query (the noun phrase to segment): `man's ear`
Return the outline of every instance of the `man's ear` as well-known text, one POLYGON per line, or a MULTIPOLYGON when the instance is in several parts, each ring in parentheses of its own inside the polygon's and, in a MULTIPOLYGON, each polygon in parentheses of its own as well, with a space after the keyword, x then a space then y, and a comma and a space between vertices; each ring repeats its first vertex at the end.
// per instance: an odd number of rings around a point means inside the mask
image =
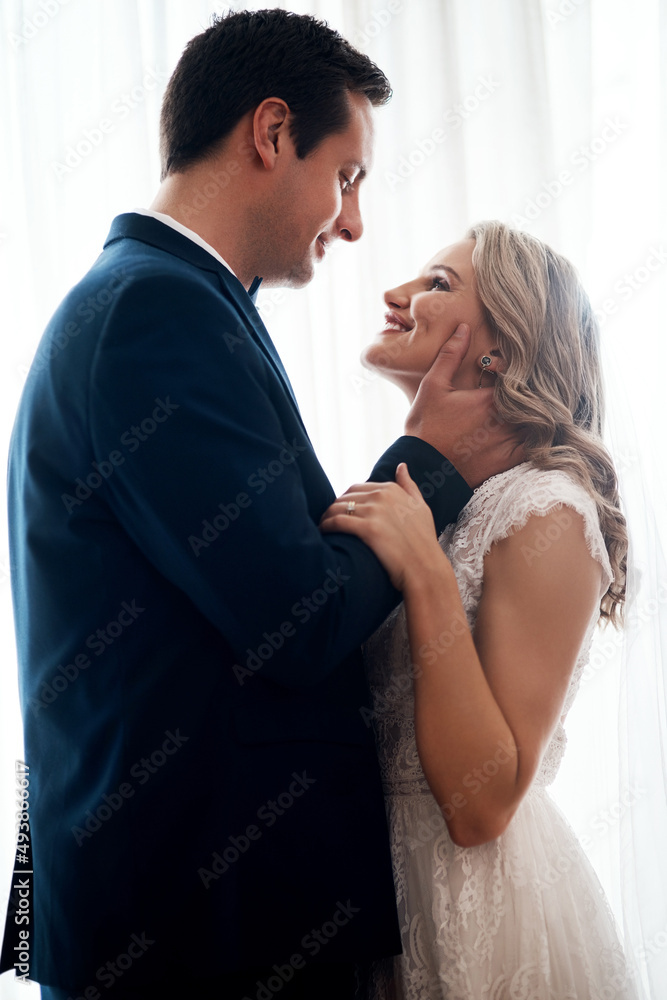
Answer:
POLYGON ((291 143, 288 133, 289 106, 281 98, 267 98, 257 107, 253 116, 253 136, 255 148, 265 168, 269 171, 275 167, 278 155, 285 149, 285 143, 291 143))

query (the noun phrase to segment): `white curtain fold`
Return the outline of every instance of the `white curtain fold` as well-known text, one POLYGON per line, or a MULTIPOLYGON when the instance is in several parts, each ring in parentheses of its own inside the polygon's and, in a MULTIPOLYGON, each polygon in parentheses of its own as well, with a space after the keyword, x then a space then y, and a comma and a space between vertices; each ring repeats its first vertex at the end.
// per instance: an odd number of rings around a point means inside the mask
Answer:
MULTIPOLYGON (((437 249, 460 238, 471 222, 500 217, 545 239, 577 264, 601 321, 608 394, 608 440, 617 462, 632 538, 631 605, 626 633, 601 632, 568 725, 569 748, 554 792, 599 872, 651 1000, 667 997, 667 722, 665 666, 667 615, 667 527, 663 368, 667 285, 667 4, 660 0, 503 0, 297 0, 279 5, 325 18, 379 63, 391 79, 395 98, 378 113, 375 165, 362 198, 366 231, 360 243, 335 249, 308 289, 298 292, 271 290, 260 295, 262 311, 283 357, 316 448, 337 490, 366 477, 377 455, 401 432, 406 407, 400 392, 361 369, 357 356, 382 322, 382 292, 414 274, 437 249)), ((186 41, 230 5, 206 0, 1 0, 0 13, 0 307, 3 363, 0 367, 0 462, 5 463, 12 420, 28 366, 50 313, 98 254, 114 214, 150 204, 159 179, 157 128, 161 93, 186 41)), ((0 904, 7 897, 13 854, 14 761, 22 752, 3 502, 0 549, 0 904)), ((0 978, 0 997, 27 996, 5 975, 0 978)), ((268 7, 268 1, 233 6, 268 7)))

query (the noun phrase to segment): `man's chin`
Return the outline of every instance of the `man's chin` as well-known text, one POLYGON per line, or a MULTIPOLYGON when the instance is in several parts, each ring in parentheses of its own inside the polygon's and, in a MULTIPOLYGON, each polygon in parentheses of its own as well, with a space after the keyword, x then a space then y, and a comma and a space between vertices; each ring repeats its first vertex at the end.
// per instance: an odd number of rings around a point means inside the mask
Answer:
POLYGON ((312 281, 315 272, 314 263, 311 259, 298 262, 285 277, 284 283, 285 287, 289 287, 294 289, 303 288, 312 281))
POLYGON ((314 276, 314 268, 312 264, 304 264, 302 263, 288 272, 278 273, 271 276, 266 274, 262 280, 262 288, 266 289, 271 288, 286 288, 297 289, 302 288, 311 282, 314 276))

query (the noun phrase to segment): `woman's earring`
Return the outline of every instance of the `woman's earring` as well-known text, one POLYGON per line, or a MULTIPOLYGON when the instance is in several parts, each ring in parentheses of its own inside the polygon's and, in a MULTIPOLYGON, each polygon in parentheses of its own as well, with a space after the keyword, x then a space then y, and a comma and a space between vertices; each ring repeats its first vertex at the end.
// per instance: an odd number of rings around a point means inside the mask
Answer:
MULTIPOLYGON (((481 357, 479 364, 481 368, 480 377, 478 385, 478 388, 482 388, 482 381, 484 373, 489 370, 492 363, 492 357, 485 355, 481 357)), ((490 371, 490 374, 495 374, 494 372, 490 371)))

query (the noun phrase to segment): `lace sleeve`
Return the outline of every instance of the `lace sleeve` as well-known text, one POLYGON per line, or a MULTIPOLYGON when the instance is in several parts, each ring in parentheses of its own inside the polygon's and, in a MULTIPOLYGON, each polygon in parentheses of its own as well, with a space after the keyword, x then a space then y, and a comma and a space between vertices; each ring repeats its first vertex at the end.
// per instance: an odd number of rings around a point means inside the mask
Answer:
POLYGON ((484 557, 495 543, 522 529, 532 515, 543 516, 558 510, 561 514, 543 528, 537 528, 524 553, 528 563, 546 551, 572 521, 568 511, 575 510, 583 519, 585 536, 590 554, 601 565, 600 598, 606 593, 613 576, 594 501, 582 487, 563 470, 541 470, 526 463, 491 478, 477 489, 455 525, 448 528, 441 538, 441 543, 455 570, 461 595, 470 623, 473 622, 482 587, 484 557))
MULTIPOLYGON (((480 543, 482 557, 487 554, 493 544, 523 528, 533 514, 542 517, 555 511, 562 512, 546 528, 537 529, 529 544, 523 546, 527 562, 539 557, 571 524, 570 510, 576 511, 583 519, 585 537, 590 554, 602 567, 600 598, 607 590, 613 576, 594 500, 583 487, 562 470, 544 470, 530 468, 512 482, 500 484, 497 495, 488 507, 483 501, 488 519, 480 543)), ((482 484, 480 494, 486 485, 482 484)))

